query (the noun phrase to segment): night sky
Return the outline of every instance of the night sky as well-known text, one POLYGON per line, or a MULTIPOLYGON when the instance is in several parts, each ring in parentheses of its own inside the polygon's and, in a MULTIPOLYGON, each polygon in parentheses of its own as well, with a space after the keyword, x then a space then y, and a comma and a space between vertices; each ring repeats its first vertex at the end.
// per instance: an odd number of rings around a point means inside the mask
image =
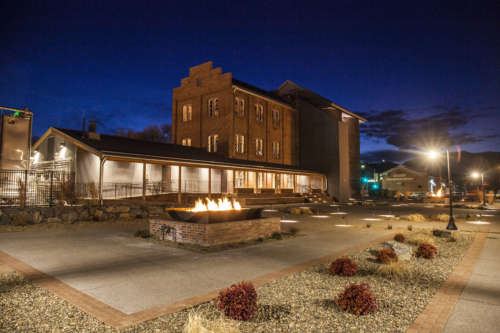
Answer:
POLYGON ((445 141, 472 152, 500 151, 500 2, 475 1, 463 2, 418 2, 304 1, 228 2, 152 1, 99 1, 106 4, 72 1, 56 2, 3 1, 0 5, 0 39, 3 47, 0 53, 0 106, 29 107, 35 114, 34 135, 41 135, 51 126, 81 129, 81 117, 99 120, 98 131, 111 133, 120 128, 141 129, 148 125, 170 123, 172 91, 188 73, 188 67, 211 60, 236 78, 269 90, 276 89, 287 78, 371 120, 363 129, 361 147, 364 159, 375 160, 382 158, 405 159, 407 150, 420 149, 423 143, 445 141))

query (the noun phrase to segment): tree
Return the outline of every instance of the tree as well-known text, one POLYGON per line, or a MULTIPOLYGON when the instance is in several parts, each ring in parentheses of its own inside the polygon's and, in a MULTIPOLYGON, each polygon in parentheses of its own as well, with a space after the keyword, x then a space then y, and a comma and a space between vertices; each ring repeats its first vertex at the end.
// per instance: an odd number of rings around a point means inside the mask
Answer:
POLYGON ((141 131, 137 132, 130 128, 120 128, 116 133, 116 135, 142 140, 155 142, 170 143, 171 139, 171 124, 164 124, 160 126, 156 125, 150 125, 146 127, 141 131))

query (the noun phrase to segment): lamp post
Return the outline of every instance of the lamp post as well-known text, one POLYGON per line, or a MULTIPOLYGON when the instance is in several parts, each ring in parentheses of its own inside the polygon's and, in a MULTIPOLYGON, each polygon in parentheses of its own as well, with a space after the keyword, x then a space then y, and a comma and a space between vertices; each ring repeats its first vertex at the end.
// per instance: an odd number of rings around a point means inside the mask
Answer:
MULTIPOLYGON (((450 213, 449 222, 446 229, 449 230, 456 230, 458 229, 455 223, 453 215, 453 194, 452 187, 451 172, 449 155, 449 151, 450 150, 446 149, 447 165, 448 178, 449 194, 449 209, 450 213)), ((434 159, 436 159, 439 155, 436 151, 432 151, 428 153, 429 158, 434 159)))
POLYGON ((477 172, 473 172, 471 176, 474 178, 478 178, 481 177, 481 181, 482 199, 482 206, 484 206, 486 205, 485 196, 484 179, 484 174, 482 171, 481 173, 477 172))

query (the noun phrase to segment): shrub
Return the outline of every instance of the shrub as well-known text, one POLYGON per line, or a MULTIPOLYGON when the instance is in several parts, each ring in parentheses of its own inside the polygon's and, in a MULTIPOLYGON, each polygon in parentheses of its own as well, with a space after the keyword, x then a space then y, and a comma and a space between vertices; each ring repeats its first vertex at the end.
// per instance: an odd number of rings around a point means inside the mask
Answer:
POLYGON ((188 319, 184 327, 183 332, 184 333, 239 333, 240 331, 237 323, 233 321, 222 318, 219 318, 211 320, 207 318, 205 314, 202 314, 198 312, 190 312, 188 318, 188 319))
POLYGON ((387 264, 383 265, 379 265, 377 268, 377 274, 378 274, 385 277, 390 279, 399 278, 405 278, 409 276, 410 274, 409 268, 405 263, 401 262, 397 261, 399 262, 390 262, 387 264))
POLYGON ((421 243, 417 249, 416 254, 417 257, 422 257, 426 259, 433 259, 437 253, 437 249, 434 245, 427 243, 421 243))
POLYGON ((148 230, 137 230, 134 235, 136 237, 147 238, 151 237, 151 235, 148 230))
POLYGON ((396 253, 396 252, 391 249, 381 249, 377 254, 377 260, 378 262, 386 264, 391 262, 398 261, 398 257, 396 253))
POLYGON ((410 214, 412 215, 408 215, 407 219, 410 221, 423 222, 426 220, 424 216, 421 214, 410 214))
POLYGON ((413 229, 412 225, 408 225, 408 228, 407 226, 408 231, 412 231, 413 229))
POLYGON ((392 230, 392 225, 389 224, 387 227, 388 230, 392 230))
POLYGON ((279 232, 273 232, 271 236, 271 238, 275 239, 280 240, 283 238, 281 233, 279 232))
POLYGON ((336 301, 337 305, 343 310, 357 315, 366 315, 378 309, 375 303, 375 298, 369 290, 370 286, 365 283, 358 285, 352 284, 344 290, 344 292, 339 295, 336 301))
POLYGON ((352 276, 356 274, 357 268, 356 262, 352 260, 349 258, 338 258, 331 264, 329 270, 330 274, 334 275, 347 276, 352 276))
POLYGON ((403 234, 399 233, 397 233, 394 237, 394 239, 395 241, 403 243, 405 240, 405 238, 403 234))
POLYGON ((450 218, 451 217, 447 214, 438 214, 436 217, 437 220, 443 222, 448 222, 450 218))
POLYGON ((434 244, 434 238, 429 235, 425 233, 420 232, 418 233, 412 234, 408 237, 407 242, 408 243, 414 245, 420 245, 421 243, 425 243, 434 244))
POLYGON ((369 224, 368 222, 366 225, 366 228, 370 228, 371 226, 370 222, 369 224))
POLYGON ((299 229, 295 227, 291 227, 289 230, 289 233, 294 236, 299 232, 299 229))
POLYGON ((246 321, 253 317, 257 310, 257 293, 252 283, 248 282, 241 282, 238 284, 234 284, 230 287, 220 292, 217 300, 218 308, 227 316, 232 319, 246 321))

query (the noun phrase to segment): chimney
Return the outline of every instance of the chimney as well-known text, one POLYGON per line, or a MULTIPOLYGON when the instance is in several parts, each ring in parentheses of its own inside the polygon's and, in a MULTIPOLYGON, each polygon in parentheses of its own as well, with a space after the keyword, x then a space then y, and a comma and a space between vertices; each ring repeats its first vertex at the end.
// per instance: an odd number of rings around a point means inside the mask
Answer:
POLYGON ((100 140, 100 134, 96 132, 96 128, 97 122, 96 120, 89 120, 88 123, 88 132, 87 134, 89 139, 96 140, 100 140))
POLYGON ((90 132, 95 133, 96 131, 97 121, 95 120, 89 120, 88 123, 88 132, 90 132))

